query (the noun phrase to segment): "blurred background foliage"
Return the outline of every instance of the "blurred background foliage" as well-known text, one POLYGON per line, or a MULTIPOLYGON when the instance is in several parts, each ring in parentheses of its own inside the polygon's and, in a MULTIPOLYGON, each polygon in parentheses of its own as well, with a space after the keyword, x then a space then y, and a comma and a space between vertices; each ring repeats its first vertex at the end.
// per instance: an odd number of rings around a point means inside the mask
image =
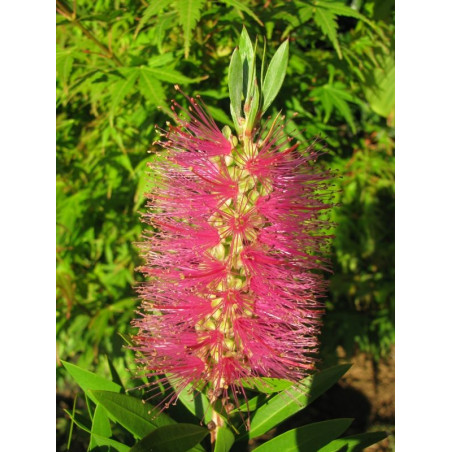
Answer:
MULTIPOLYGON (((141 277, 133 270, 141 263, 135 245, 143 228, 138 215, 144 205, 143 193, 153 184, 145 166, 154 156, 155 123, 161 126, 171 119, 170 100, 175 96, 174 83, 190 94, 200 94, 218 123, 230 125, 227 74, 230 58, 244 24, 252 38, 265 36, 270 57, 285 38, 291 39, 288 75, 272 109, 286 112, 290 125, 304 141, 320 135, 331 151, 322 160, 341 174, 333 219, 337 224, 333 249, 334 274, 331 278, 322 344, 324 361, 333 360, 339 344, 350 356, 358 350, 370 353, 376 361, 389 352, 394 340, 394 0, 221 0, 82 0, 57 3, 57 356, 93 370, 106 371, 108 354, 120 372, 131 364, 119 333, 128 334, 137 303, 132 285, 141 277)), ((59 366, 57 382, 63 394, 68 385, 59 366)))

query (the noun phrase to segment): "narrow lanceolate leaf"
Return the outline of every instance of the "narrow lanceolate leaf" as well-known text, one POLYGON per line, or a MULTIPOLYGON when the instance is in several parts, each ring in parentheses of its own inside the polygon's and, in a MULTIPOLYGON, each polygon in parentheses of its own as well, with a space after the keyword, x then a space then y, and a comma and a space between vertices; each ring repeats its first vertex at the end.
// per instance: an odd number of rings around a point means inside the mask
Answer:
POLYGON ((130 449, 130 452, 184 452, 189 450, 200 442, 209 434, 209 430, 196 425, 180 423, 175 425, 165 426, 153 431, 130 449))
POLYGON ((287 39, 279 48, 271 60, 266 74, 264 80, 262 91, 263 102, 262 107, 262 114, 266 111, 273 101, 278 93, 284 80, 287 68, 289 54, 288 41, 287 39))
POLYGON ((253 59, 254 55, 254 51, 252 42, 247 31, 245 25, 242 30, 239 42, 239 48, 240 56, 243 63, 246 59, 250 63, 253 59))
POLYGON ((241 115, 242 92, 243 76, 243 72, 242 63, 238 49, 236 48, 233 53, 230 64, 229 69, 228 80, 229 92, 231 104, 231 111, 233 115, 233 119, 238 122, 238 119, 241 115))
POLYGON ((78 417, 80 416, 76 416, 75 413, 72 413, 67 410, 63 411, 68 415, 71 420, 71 422, 81 429, 89 434, 91 433, 90 429, 87 425, 89 424, 89 419, 87 419, 87 418, 83 420, 78 417))
POLYGON ((253 18, 259 25, 264 26, 264 24, 263 23, 255 13, 241 1, 235 0, 222 0, 222 2, 228 5, 236 8, 239 10, 244 12, 253 18))
POLYGON ((119 393, 121 390, 121 386, 113 382, 99 376, 93 373, 83 369, 73 364, 63 361, 61 361, 63 365, 68 372, 82 389, 93 401, 97 403, 97 401, 89 391, 94 390, 102 390, 114 392, 119 393))
POLYGON ((207 397, 201 392, 195 391, 193 393, 193 389, 190 385, 181 390, 178 396, 178 400, 194 415, 201 420, 206 424, 212 420, 212 408, 207 397))
POLYGON ((260 395, 252 398, 235 409, 231 412, 233 413, 241 411, 242 412, 250 412, 254 411, 265 402, 266 398, 267 397, 262 394, 260 395))
POLYGON ((182 27, 184 40, 185 58, 188 58, 193 28, 195 27, 200 18, 201 12, 206 0, 176 0, 174 3, 179 15, 179 22, 182 27))
POLYGON ((342 54, 337 36, 337 31, 338 25, 336 21, 336 17, 331 11, 321 8, 316 8, 314 16, 314 20, 316 24, 320 27, 322 31, 328 38, 332 43, 340 59, 342 59, 342 54))
POLYGON ((108 449, 110 450, 115 450, 119 452, 129 452, 130 450, 130 446, 128 446, 112 439, 111 438, 107 438, 97 434, 92 434, 92 436, 94 440, 99 447, 105 446, 113 449, 108 449))
MULTIPOLYGON (((250 104, 248 113, 245 111, 247 130, 251 131, 254 127, 255 122, 257 114, 259 109, 259 105, 260 97, 258 85, 256 76, 254 80, 250 94, 250 104)), ((255 74, 255 67, 253 71, 253 77, 255 74)))
POLYGON ((229 451, 234 443, 235 439, 234 434, 226 427, 220 427, 217 431, 217 438, 215 444, 214 452, 229 452, 229 451))
POLYGON ((318 452, 359 452, 363 450, 367 447, 380 441, 386 438, 387 434, 384 432, 372 432, 368 433, 360 434, 337 439, 318 450, 318 452))
POLYGON ((264 36, 264 45, 262 55, 261 65, 260 78, 260 84, 261 88, 263 86, 265 73, 266 67, 266 55, 267 51, 266 40, 264 36))
POLYGON ((159 410, 149 404, 145 403, 138 399, 127 395, 104 391, 93 391, 93 394, 100 404, 105 407, 112 419, 120 424, 138 438, 142 438, 154 430, 163 426, 175 424, 174 420, 164 413, 159 414, 159 410))
POLYGON ((320 448, 327 444, 342 434, 352 423, 353 419, 335 419, 311 424, 291 430, 278 436, 258 447, 253 451, 258 452, 272 452, 276 451, 293 452, 318 452, 320 448))
POLYGON ((91 431, 91 435, 89 447, 89 450, 101 445, 96 442, 94 435, 98 435, 106 438, 110 438, 112 434, 110 423, 107 413, 105 409, 102 405, 97 405, 94 414, 91 431))
POLYGON ((349 364, 337 366, 330 368, 306 378, 298 385, 291 388, 269 399, 264 405, 257 409, 251 421, 250 430, 248 433, 243 433, 240 438, 253 438, 261 435, 282 422, 304 408, 332 386, 343 376, 350 367, 349 364))
POLYGON ((243 27, 239 42, 239 51, 243 69, 243 95, 246 100, 250 97, 248 92, 250 85, 250 80, 252 80, 252 66, 254 59, 254 51, 252 43, 247 31, 245 27, 243 27))
POLYGON ((294 385, 294 382, 289 381, 289 380, 273 378, 267 378, 263 377, 263 378, 250 379, 246 379, 243 383, 244 388, 259 392, 268 394, 282 391, 294 385))
MULTIPOLYGON (((109 367, 113 382, 121 386, 122 390, 125 390, 124 386, 122 382, 118 372, 116 369, 112 360, 108 355, 107 359, 109 367)), ((129 165, 130 164, 130 160, 128 160, 129 165)), ((113 306, 117 304, 116 302, 113 306)), ((121 307, 122 309, 122 304, 121 307)))

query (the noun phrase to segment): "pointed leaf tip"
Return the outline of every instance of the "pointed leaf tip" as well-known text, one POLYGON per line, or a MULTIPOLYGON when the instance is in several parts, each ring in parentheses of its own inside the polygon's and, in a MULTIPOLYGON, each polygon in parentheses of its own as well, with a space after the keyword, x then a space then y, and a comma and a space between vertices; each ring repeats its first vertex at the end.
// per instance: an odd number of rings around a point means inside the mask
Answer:
POLYGON ((263 113, 268 109, 280 90, 285 77, 287 68, 289 55, 289 39, 286 39, 280 46, 271 60, 266 74, 264 80, 262 88, 263 101, 262 112, 263 113))

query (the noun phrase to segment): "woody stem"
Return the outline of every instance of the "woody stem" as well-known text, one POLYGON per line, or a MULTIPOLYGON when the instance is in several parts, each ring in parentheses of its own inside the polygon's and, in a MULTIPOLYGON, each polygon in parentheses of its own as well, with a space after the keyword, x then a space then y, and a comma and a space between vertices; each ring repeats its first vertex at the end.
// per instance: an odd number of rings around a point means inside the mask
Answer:
POLYGON ((216 396, 212 396, 210 400, 212 411, 212 427, 210 431, 212 450, 215 443, 217 439, 218 429, 224 425, 224 422, 222 418, 219 414, 215 409, 214 404, 216 400, 216 396))

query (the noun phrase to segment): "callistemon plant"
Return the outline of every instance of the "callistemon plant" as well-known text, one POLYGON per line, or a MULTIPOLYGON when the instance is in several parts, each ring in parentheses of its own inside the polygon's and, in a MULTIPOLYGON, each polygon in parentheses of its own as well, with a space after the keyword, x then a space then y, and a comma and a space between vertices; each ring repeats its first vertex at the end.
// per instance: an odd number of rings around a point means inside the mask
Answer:
POLYGON ((320 273, 328 264, 321 254, 327 239, 322 212, 329 207, 326 186, 329 175, 313 165, 318 155, 313 146, 304 149, 289 138, 281 115, 262 121, 263 116, 282 85, 288 60, 288 42, 283 43, 274 55, 264 76, 263 62, 260 86, 256 76, 256 52, 245 31, 232 58, 229 73, 231 109, 236 135, 227 126, 221 131, 199 98, 188 97, 188 110, 173 102, 176 125, 170 125, 158 143, 163 149, 162 156, 152 164, 155 187, 149 195, 145 219, 152 229, 146 233, 142 245, 146 263, 141 269, 148 279, 139 289, 142 300, 141 317, 134 323, 140 330, 135 340, 140 362, 156 383, 170 383, 175 390, 166 402, 173 401, 186 386, 205 391, 212 405, 227 413, 245 396, 244 384, 251 379, 269 377, 298 381, 313 369, 322 308, 319 298, 326 288, 320 273))

